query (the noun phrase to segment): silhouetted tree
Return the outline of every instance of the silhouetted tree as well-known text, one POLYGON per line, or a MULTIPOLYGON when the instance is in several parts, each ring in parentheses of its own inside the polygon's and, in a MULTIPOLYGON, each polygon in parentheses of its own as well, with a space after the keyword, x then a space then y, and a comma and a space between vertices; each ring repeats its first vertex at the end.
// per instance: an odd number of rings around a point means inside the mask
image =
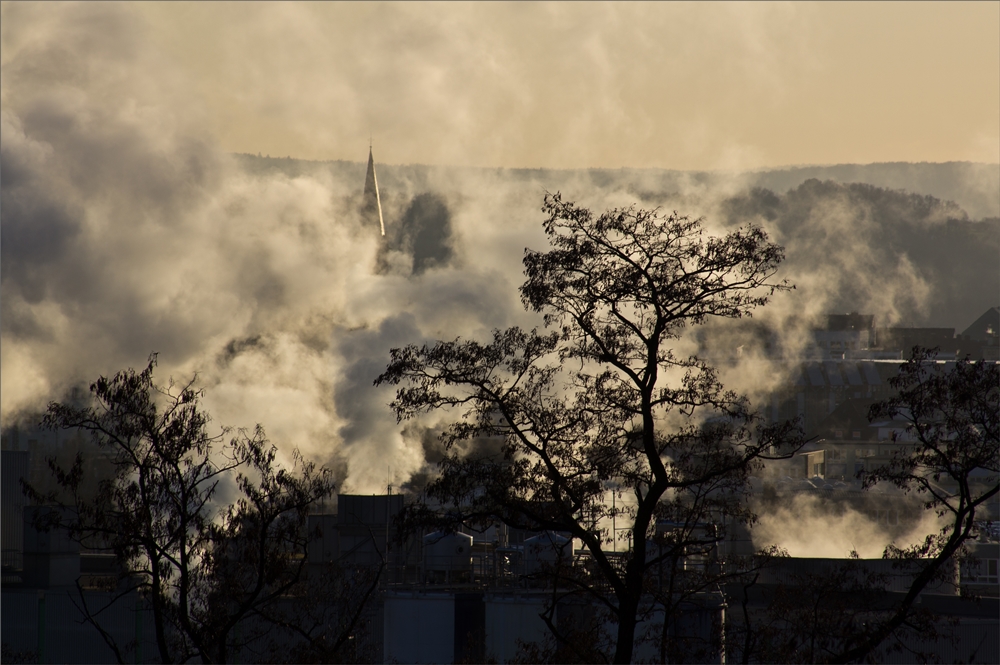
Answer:
MULTIPOLYGON (((84 490, 85 467, 80 455, 68 469, 49 461, 61 490, 48 496, 26 487, 36 502, 61 504, 39 527, 62 526, 87 548, 114 553, 121 567, 115 599, 137 591, 150 604, 159 658, 162 662, 227 662, 249 637, 238 635, 237 624, 248 618, 262 618, 275 613, 280 597, 295 590, 303 577, 309 536, 305 527, 309 509, 335 490, 331 472, 304 460, 295 452, 295 472, 280 468, 259 424, 253 431, 223 429, 217 436, 208 432, 209 417, 198 405, 203 393, 192 385, 159 387, 152 381, 156 358, 154 353, 143 371, 126 370, 91 384, 92 406, 50 403, 42 424, 51 428, 76 428, 90 434, 96 446, 114 462, 114 476, 100 482, 96 493, 84 490)), ((118 645, 97 619, 101 608, 91 608, 82 589, 79 598, 87 620, 100 632, 119 660, 124 662, 126 645, 118 645)))
POLYGON ((941 585, 955 584, 959 560, 963 558, 967 541, 977 535, 977 519, 982 519, 988 503, 997 499, 1000 467, 1000 364, 964 359, 952 365, 938 364, 933 351, 917 348, 889 382, 897 394, 870 407, 869 420, 887 419, 907 422, 905 432, 893 436, 898 447, 888 462, 864 474, 863 486, 866 490, 886 481, 923 499, 923 506, 945 520, 942 528, 915 545, 902 549, 890 544, 882 556, 892 562, 892 569, 876 573, 858 561, 846 561, 832 569, 797 575, 774 588, 757 613, 746 607, 753 584, 746 586, 742 606, 742 625, 729 634, 731 657, 742 662, 831 663, 870 662, 887 652, 903 652, 917 663, 935 659, 927 646, 937 640, 951 639, 947 622, 919 600, 920 594, 941 585), (906 590, 899 595, 888 592, 893 579, 907 579, 906 590))
MULTIPOLYGON (((719 543, 725 531, 705 525, 752 521, 745 497, 748 475, 768 457, 792 450, 801 438, 793 424, 765 426, 745 399, 723 388, 714 370, 698 357, 675 357, 670 343, 708 317, 745 317, 788 284, 773 279, 784 252, 760 229, 749 225, 722 237, 706 236, 698 219, 632 208, 612 210, 598 216, 555 195, 546 195, 544 227, 552 247, 548 252, 525 251, 525 281, 520 290, 525 307, 543 314, 547 332, 515 328, 495 331, 489 343, 461 340, 391 350, 391 362, 375 384, 401 385, 391 405, 400 421, 431 410, 454 409, 459 417, 442 434, 451 452, 441 463, 440 476, 427 487, 427 495, 450 507, 445 520, 480 525, 501 521, 515 528, 564 532, 583 542, 593 562, 583 571, 563 560, 547 571, 555 583, 602 606, 618 622, 612 648, 614 663, 631 662, 638 622, 664 603, 668 618, 681 602, 719 577, 687 570, 682 561, 719 543), (621 555, 608 551, 613 535, 600 525, 610 522, 613 502, 620 522, 627 522, 630 547, 621 555), (472 455, 459 455, 453 443, 471 440, 472 455), (501 455, 492 457, 480 451, 496 449, 490 438, 502 439, 501 455), (670 529, 656 530, 656 520, 670 521, 670 529)), ((548 626, 563 646, 572 647, 571 637, 560 632, 549 614, 548 626)), ((410 516, 415 519, 434 519, 429 514, 410 516)))
POLYGON ((898 605, 879 621, 871 622, 863 638, 832 658, 830 662, 850 662, 864 659, 898 629, 910 623, 920 594, 932 583, 952 576, 955 563, 965 552, 965 543, 977 533, 977 516, 981 519, 989 502, 997 497, 1000 487, 1000 364, 988 361, 959 360, 952 368, 936 363, 936 351, 915 347, 910 358, 890 381, 897 395, 871 406, 869 419, 898 418, 908 423, 902 445, 888 462, 864 476, 864 487, 869 488, 879 482, 889 482, 906 492, 914 492, 924 500, 924 506, 946 520, 939 532, 928 535, 924 541, 908 548, 887 547, 884 557, 920 566, 910 587, 898 605))

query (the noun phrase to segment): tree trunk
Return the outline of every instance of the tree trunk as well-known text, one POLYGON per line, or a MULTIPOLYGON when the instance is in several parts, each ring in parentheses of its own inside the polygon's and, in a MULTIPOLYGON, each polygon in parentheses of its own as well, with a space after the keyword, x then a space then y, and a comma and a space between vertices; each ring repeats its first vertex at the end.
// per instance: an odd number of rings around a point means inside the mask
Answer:
POLYGON ((637 623, 636 619, 638 608, 638 598, 630 599, 621 601, 619 608, 619 617, 618 630, 614 663, 619 664, 626 664, 631 663, 635 638, 635 631, 637 623))

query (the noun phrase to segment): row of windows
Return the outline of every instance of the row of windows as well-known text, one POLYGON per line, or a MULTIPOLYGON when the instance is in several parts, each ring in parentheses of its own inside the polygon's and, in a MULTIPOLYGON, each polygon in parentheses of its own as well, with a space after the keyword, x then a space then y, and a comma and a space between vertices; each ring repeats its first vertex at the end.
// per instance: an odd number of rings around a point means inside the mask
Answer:
POLYGON ((964 581, 982 584, 998 584, 998 564, 1000 564, 1000 560, 994 559, 979 560, 976 565, 968 564, 964 564, 962 577, 964 581))
MULTIPOLYGON (((830 461, 843 461, 847 459, 847 451, 837 448, 832 448, 825 451, 826 453, 826 458, 830 461)), ((856 459, 870 458, 878 455, 878 448, 855 448, 854 453, 856 459)))

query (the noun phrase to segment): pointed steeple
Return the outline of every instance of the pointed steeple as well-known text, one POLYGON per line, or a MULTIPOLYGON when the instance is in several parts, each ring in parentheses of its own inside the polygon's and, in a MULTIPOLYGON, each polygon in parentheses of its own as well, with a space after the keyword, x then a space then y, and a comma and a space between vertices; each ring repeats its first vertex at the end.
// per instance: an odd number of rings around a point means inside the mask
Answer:
POLYGON ((369 156, 363 196, 363 204, 365 212, 369 212, 374 219, 375 212, 377 212, 381 235, 385 237, 385 231, 377 180, 371 146, 370 144, 369 156))

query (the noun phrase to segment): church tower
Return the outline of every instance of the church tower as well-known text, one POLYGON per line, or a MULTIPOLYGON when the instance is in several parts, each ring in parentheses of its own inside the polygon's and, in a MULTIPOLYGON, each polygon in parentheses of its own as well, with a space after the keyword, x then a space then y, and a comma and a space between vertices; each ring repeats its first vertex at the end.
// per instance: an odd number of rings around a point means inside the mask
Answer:
POLYGON ((374 221, 376 214, 378 219, 381 235, 385 237, 385 231, 378 186, 371 145, 369 155, 363 197, 363 213, 365 217, 374 221))

